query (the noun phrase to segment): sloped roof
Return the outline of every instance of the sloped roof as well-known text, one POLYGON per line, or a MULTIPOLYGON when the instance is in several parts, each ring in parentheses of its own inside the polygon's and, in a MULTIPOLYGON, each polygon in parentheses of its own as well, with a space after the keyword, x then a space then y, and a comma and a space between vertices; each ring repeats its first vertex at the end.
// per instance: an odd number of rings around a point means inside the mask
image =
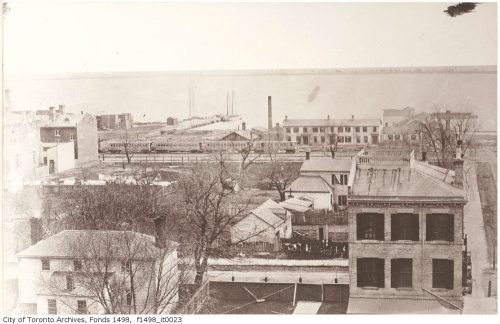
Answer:
POLYGON ((294 197, 280 203, 280 205, 284 207, 286 209, 294 212, 298 212, 303 213, 310 209, 311 205, 312 207, 312 202, 301 199, 295 198, 294 197))
POLYGON ((271 226, 275 228, 279 225, 283 223, 283 220, 272 212, 271 210, 262 208, 257 208, 250 212, 266 223, 271 226))
POLYGON ((315 157, 304 161, 300 170, 302 172, 349 172, 352 164, 352 159, 333 159, 330 157, 315 157))
POLYGON ((76 114, 78 115, 68 113, 64 114, 62 114, 54 113, 54 120, 52 121, 49 120, 44 123, 42 127, 76 127, 77 123, 83 118, 84 114, 76 114))
POLYGON ((444 198, 452 200, 461 201, 465 201, 465 192, 439 179, 435 178, 416 169, 408 167, 388 167, 384 166, 384 168, 372 168, 368 167, 358 168, 356 171, 350 199, 357 199, 357 197, 371 197, 396 199, 401 198, 409 198, 423 200, 440 200, 444 198))
POLYGON ((332 189, 326 180, 322 177, 318 175, 302 175, 294 181, 285 191, 300 192, 332 192, 332 189))
POLYGON ((276 202, 270 199, 269 199, 266 201, 257 208, 266 209, 268 209, 269 210, 278 216, 281 216, 281 214, 285 214, 286 213, 286 209, 282 206, 276 202))
POLYGON ((402 109, 384 109, 383 111, 383 115, 384 117, 395 116, 405 116, 409 117, 413 115, 415 110, 413 107, 406 107, 402 109))
POLYGON ((244 130, 246 131, 240 130, 236 130, 238 131, 232 131, 224 135, 221 139, 222 140, 234 133, 246 139, 247 140, 251 140, 258 136, 252 136, 251 131, 249 130, 244 130))
MULTIPOLYGON (((103 257, 121 258, 126 257, 133 251, 136 258, 155 258, 160 251, 155 245, 155 237, 137 232, 127 231, 82 230, 65 230, 54 235, 18 253, 18 257, 48 257, 61 258, 82 257, 86 255, 90 257, 100 256, 103 257)), ((177 246, 177 242, 169 242, 170 247, 177 246)))
POLYGON ((381 125, 380 119, 285 119, 283 122, 283 127, 318 127, 341 126, 348 126, 352 127, 359 126, 377 126, 381 125))

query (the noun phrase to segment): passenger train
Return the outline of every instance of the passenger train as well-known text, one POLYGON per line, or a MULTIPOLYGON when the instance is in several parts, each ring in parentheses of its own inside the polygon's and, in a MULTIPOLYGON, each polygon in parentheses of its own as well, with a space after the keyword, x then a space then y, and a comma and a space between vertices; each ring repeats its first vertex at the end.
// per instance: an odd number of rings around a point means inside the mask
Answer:
POLYGON ((293 153, 297 151, 297 142, 293 141, 220 141, 215 140, 197 141, 181 141, 160 139, 158 140, 136 140, 126 142, 122 140, 113 140, 103 141, 99 143, 99 153, 125 153, 126 150, 132 153, 207 153, 216 152, 235 153, 248 148, 252 152, 259 153, 280 152, 293 153))

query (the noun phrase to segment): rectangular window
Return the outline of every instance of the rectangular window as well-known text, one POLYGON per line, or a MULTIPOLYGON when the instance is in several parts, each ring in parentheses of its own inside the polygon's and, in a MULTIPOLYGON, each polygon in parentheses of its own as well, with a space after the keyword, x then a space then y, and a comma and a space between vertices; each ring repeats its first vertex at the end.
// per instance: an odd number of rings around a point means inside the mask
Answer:
POLYGON ((77 303, 77 313, 80 314, 87 314, 87 305, 86 300, 78 300, 77 303))
POLYGON ((321 143, 325 143, 325 137, 323 136, 321 136, 321 143))
POLYGON ((361 143, 361 137, 360 136, 356 136, 356 139, 357 143, 361 143))
POLYGON ((343 185, 347 185, 348 183, 347 178, 348 180, 348 175, 342 174, 340 176, 339 174, 340 184, 343 185))
POLYGON ((331 177, 331 182, 333 186, 336 182, 335 179, 336 179, 334 174, 332 174, 331 177))
POLYGON ((395 135, 395 140, 399 141, 401 137, 399 136, 401 135, 395 135))
POLYGON ((346 136, 345 139, 346 144, 347 143, 351 143, 351 136, 346 136))
POLYGON ((391 241, 403 240, 418 241, 419 239, 419 214, 403 213, 398 214, 391 214, 391 241))
POLYGON ((385 284, 384 283, 384 259, 370 258, 357 258, 357 287, 373 287, 384 288, 385 284))
POLYGON ((432 259, 432 288, 438 288, 453 289, 454 269, 454 264, 453 260, 439 259, 432 259))
POLYGON ((81 271, 82 269, 82 262, 79 260, 74 260, 73 263, 74 267, 74 271, 81 271))
POLYGON ((60 130, 59 129, 55 129, 55 136, 60 136, 60 130))
POLYGON ((50 260, 48 259, 43 259, 41 260, 42 264, 42 270, 46 271, 50 270, 50 260))
POLYGON ((341 206, 346 206, 347 204, 347 196, 345 195, 339 195, 338 198, 338 204, 341 206))
POLYGON ((48 314, 53 315, 57 314, 57 303, 55 299, 48 299, 48 314))
POLYGON ((373 132, 377 132, 377 128, 375 125, 373 128, 373 132))
POLYGON ((121 272, 130 272, 131 270, 131 261, 121 261, 121 272))
POLYGON ((294 127, 293 130, 294 133, 298 133, 299 132, 299 128, 298 127, 294 127))
POLYGON ((384 214, 370 213, 361 213, 357 215, 356 219, 357 225, 357 240, 384 240, 384 214))
POLYGON ((344 141, 344 137, 343 136, 339 136, 338 138, 338 142, 341 143, 345 142, 344 141))
POLYGON ((445 241, 454 242, 454 214, 426 214, 426 241, 445 241))
POLYGON ((317 127, 313 127, 312 130, 313 133, 317 133, 318 132, 318 128, 317 127))
POLYGON ((367 127, 363 127, 363 132, 367 132, 367 127))
POLYGON ((75 135, 74 134, 70 134, 70 141, 75 141, 75 135))
POLYGON ((74 284, 73 277, 70 275, 66 275, 66 288, 68 291, 72 291, 74 288, 74 284))
POLYGON ((345 127, 345 132, 351 132, 351 128, 349 127, 345 127))
POLYGON ((300 136, 296 136, 296 138, 297 144, 301 144, 301 137, 300 136))
POLYGON ((315 137, 312 139, 314 139, 314 143, 317 143, 318 141, 317 136, 313 136, 315 137))
POLYGON ((391 287, 393 288, 408 287, 412 288, 412 259, 391 259, 391 287))
POLYGON ((364 143, 368 143, 368 137, 366 136, 364 136, 364 143))
POLYGON ((388 136, 388 140, 393 140, 393 135, 386 135, 388 136))
POLYGON ((355 132, 360 132, 360 127, 355 127, 355 132))
POLYGON ((131 306, 132 304, 132 293, 129 291, 127 291, 126 296, 126 302, 127 306, 131 306))
POLYGON ((291 141, 291 137, 289 136, 287 136, 287 141, 291 142, 289 141, 291 141))
POLYGON ((343 132, 343 127, 338 127, 338 131, 339 133, 343 132))
POLYGON ((332 133, 334 133, 334 127, 330 127, 331 134, 332 133))
POLYGON ((307 133, 307 127, 303 127, 303 133, 307 133))
POLYGON ((290 129, 288 126, 286 129, 286 133, 290 133, 290 129))
POLYGON ((325 132, 325 128, 324 127, 320 127, 320 129, 319 129, 321 133, 324 133, 325 132))

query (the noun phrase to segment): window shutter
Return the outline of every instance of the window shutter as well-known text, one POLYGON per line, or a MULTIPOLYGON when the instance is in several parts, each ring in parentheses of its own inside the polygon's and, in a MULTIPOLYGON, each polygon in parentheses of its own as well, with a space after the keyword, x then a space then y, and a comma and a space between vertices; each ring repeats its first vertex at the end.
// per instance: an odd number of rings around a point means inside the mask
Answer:
POLYGON ((384 288, 385 284, 384 283, 385 278, 384 269, 384 259, 376 259, 377 268, 378 286, 380 288, 384 288))
POLYGON ((376 232, 377 240, 384 240, 384 214, 378 214, 374 215, 376 218, 376 224, 377 224, 376 228, 376 232))
POLYGON ((429 241, 430 241, 434 239, 433 230, 434 225, 433 222, 434 219, 432 215, 426 215, 426 240, 429 241))
POLYGON ((451 242, 455 241, 454 240, 454 215, 452 214, 453 215, 448 215, 449 222, 448 223, 448 231, 447 240, 451 242))

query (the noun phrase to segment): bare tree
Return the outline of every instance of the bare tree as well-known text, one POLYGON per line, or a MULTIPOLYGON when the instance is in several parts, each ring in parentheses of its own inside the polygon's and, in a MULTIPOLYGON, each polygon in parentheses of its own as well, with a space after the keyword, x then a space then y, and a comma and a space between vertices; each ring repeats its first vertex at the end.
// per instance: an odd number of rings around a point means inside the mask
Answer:
POLYGON ((177 305, 179 286, 187 279, 178 266, 176 252, 177 244, 172 242, 158 242, 151 236, 129 231, 80 231, 71 233, 73 237, 69 247, 75 261, 79 263, 79 268, 72 273, 56 274, 51 276, 45 284, 50 295, 60 296, 60 301, 74 311, 74 299, 83 297, 91 301, 92 313, 96 311, 108 314, 158 314, 172 312, 177 305))
POLYGON ((476 116, 471 113, 448 113, 434 113, 430 115, 424 120, 419 123, 418 131, 422 134, 423 143, 427 146, 436 159, 439 166, 447 168, 451 167, 458 143, 463 153, 465 153, 473 142, 475 133, 477 129, 475 121, 476 116))
POLYGON ((130 147, 130 141, 128 137, 128 132, 126 129, 125 134, 125 138, 123 143, 124 147, 124 151, 127 161, 128 164, 130 164, 133 157, 130 147))
POLYGON ((189 242, 192 247, 193 260, 195 272, 195 284, 200 285, 208 268, 208 258, 220 255, 221 251, 233 244, 238 244, 260 233, 250 233, 248 237, 243 238, 235 242, 231 242, 229 235, 230 228, 247 214, 249 206, 252 200, 252 195, 245 192, 237 192, 234 183, 234 177, 228 169, 224 157, 220 155, 215 163, 208 166, 203 163, 194 164, 190 169, 191 172, 179 181, 177 193, 180 201, 177 211, 177 219, 181 219, 185 234, 189 233, 189 242))

